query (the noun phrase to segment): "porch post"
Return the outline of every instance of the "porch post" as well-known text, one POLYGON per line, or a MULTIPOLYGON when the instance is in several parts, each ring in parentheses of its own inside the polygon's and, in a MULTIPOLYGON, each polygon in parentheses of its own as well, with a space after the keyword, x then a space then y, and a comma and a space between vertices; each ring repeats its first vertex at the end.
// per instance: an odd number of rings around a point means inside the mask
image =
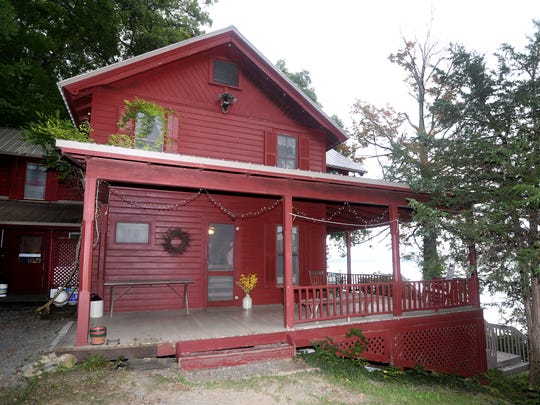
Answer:
POLYGON ((399 233, 399 222, 398 207, 395 203, 389 206, 390 234, 391 232, 392 252, 393 276, 393 283, 392 287, 393 293, 392 295, 393 299, 393 313, 396 317, 402 315, 402 283, 400 267, 399 233))
POLYGON ((75 346, 83 346, 88 344, 90 303, 92 264, 92 252, 95 212, 95 206, 97 179, 91 172, 90 164, 88 164, 85 179, 85 186, 82 227, 82 240, 79 264, 79 295, 76 339, 75 346))
POLYGON ((352 272, 351 245, 351 233, 350 231, 346 231, 346 241, 347 261, 347 284, 351 284, 352 282, 352 272))
POLYGON ((293 267, 292 260, 292 240, 293 218, 291 214, 293 212, 292 201, 292 195, 283 195, 283 240, 284 280, 283 284, 284 292, 284 327, 291 330, 294 326, 294 293, 292 283, 292 271, 293 267))

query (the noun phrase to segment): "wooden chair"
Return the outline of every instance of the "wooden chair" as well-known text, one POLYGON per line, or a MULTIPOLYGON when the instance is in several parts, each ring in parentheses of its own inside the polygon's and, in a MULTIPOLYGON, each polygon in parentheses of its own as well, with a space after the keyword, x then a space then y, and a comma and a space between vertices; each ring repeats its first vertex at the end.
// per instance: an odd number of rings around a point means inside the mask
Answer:
POLYGON ((310 285, 314 286, 318 286, 327 285, 327 275, 325 271, 321 271, 317 270, 318 271, 309 271, 310 285))
MULTIPOLYGON (((311 314, 311 318, 314 318, 318 310, 320 305, 326 305, 332 302, 334 298, 333 294, 329 294, 325 289, 322 294, 319 290, 317 290, 313 299, 308 302, 304 302, 303 305, 305 305, 311 314)), ((310 286, 328 286, 327 275, 326 271, 314 270, 309 271, 310 286)))

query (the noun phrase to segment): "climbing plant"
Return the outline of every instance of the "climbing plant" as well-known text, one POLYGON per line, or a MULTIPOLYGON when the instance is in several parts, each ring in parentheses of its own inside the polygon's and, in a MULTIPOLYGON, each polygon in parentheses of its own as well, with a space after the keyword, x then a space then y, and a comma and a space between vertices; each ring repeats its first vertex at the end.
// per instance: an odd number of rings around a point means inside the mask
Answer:
POLYGON ((108 138, 108 143, 112 145, 130 148, 136 148, 150 150, 162 150, 163 145, 169 141, 167 129, 167 123, 168 117, 174 114, 173 110, 165 108, 154 102, 138 98, 132 100, 124 100, 125 105, 125 109, 117 124, 122 133, 113 134, 108 138))

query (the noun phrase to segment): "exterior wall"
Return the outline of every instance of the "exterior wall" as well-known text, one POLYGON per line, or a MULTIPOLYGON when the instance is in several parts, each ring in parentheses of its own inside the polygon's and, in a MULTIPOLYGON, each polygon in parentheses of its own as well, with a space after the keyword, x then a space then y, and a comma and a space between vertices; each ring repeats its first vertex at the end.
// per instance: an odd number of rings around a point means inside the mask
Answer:
MULTIPOLYGON (((194 197, 199 190, 183 192, 113 188, 109 194, 108 221, 100 231, 101 242, 104 246, 94 259, 94 263, 102 263, 94 268, 94 286, 100 287, 99 279, 116 280, 185 278, 193 280, 195 284, 188 287, 190 307, 197 308, 215 305, 240 305, 243 292, 235 285, 234 294, 239 299, 231 301, 207 302, 207 264, 208 223, 231 224, 235 226, 234 275, 236 281, 240 274, 255 273, 260 280, 252 294, 254 305, 277 303, 282 303, 282 289, 276 286, 276 226, 282 222, 282 212, 280 203, 268 213, 233 221, 219 209, 220 205, 237 214, 256 212, 273 204, 276 200, 265 198, 241 197, 215 194, 211 197, 218 206, 203 193, 185 205, 181 203, 194 197), (119 244, 114 242, 117 221, 146 222, 150 224, 150 242, 146 245, 119 244), (169 255, 161 246, 162 236, 168 229, 180 228, 191 235, 190 247, 180 256, 169 255)), ((308 283, 308 269, 325 267, 326 254, 325 245, 325 229, 321 224, 297 223, 299 230, 300 258, 299 266, 300 283, 308 283)), ((183 305, 180 298, 166 287, 161 286, 155 287, 146 286, 134 288, 115 304, 115 311, 129 311, 179 308, 183 305)), ((299 202, 295 207, 312 215, 319 215, 324 206, 299 202)), ((107 309, 110 301, 108 288, 103 293, 107 309)))
POLYGON ((269 142, 276 143, 276 135, 280 133, 298 137, 299 168, 324 172, 325 138, 321 131, 301 126, 273 101, 252 81, 240 70, 240 84, 238 89, 215 84, 210 81, 212 62, 216 56, 224 60, 225 56, 219 49, 211 52, 205 52, 159 68, 148 73, 123 80, 105 88, 96 89, 93 98, 91 123, 94 130, 93 136, 97 143, 106 143, 109 135, 118 132, 117 123, 121 114, 125 99, 132 99, 136 97, 156 102, 162 106, 176 111, 176 117, 169 119, 169 134, 172 142, 165 147, 168 152, 262 164, 276 164, 270 160, 267 151, 273 147, 269 142), (231 92, 239 100, 232 106, 227 114, 222 113, 218 101, 219 95, 225 92, 231 92))
MULTIPOLYGON (((42 159, 18 156, 4 155, 0 155, 0 195, 11 199, 24 200, 24 192, 26 169, 27 163, 40 163, 42 159)), ((47 174, 46 192, 44 201, 81 201, 82 197, 81 193, 67 183, 59 179, 56 172, 49 170, 47 174)))
MULTIPOLYGON (((48 225, 47 219, 39 220, 39 225, 32 223, 27 223, 27 218, 21 218, 16 221, 17 225, 13 225, 13 217, 6 213, 5 222, 0 219, 0 230, 3 234, 3 246, 0 246, 0 281, 9 284, 9 294, 43 294, 48 296, 49 289, 57 286, 64 280, 65 274, 66 260, 74 253, 75 245, 71 242, 67 242, 70 247, 63 243, 69 232, 79 232, 79 227, 63 226, 57 223, 48 225), (20 247, 19 242, 20 235, 37 235, 42 237, 42 259, 41 263, 32 267, 19 263, 18 255, 20 247), (64 253, 58 253, 60 248, 64 253)), ((33 200, 24 200, 25 178, 27 163, 40 163, 41 159, 22 156, 0 155, 0 202, 10 200, 23 200, 32 203, 33 200)), ((35 200, 39 202, 78 201, 83 200, 80 192, 66 183, 60 180, 54 171, 48 171, 47 176, 44 200, 35 200)))

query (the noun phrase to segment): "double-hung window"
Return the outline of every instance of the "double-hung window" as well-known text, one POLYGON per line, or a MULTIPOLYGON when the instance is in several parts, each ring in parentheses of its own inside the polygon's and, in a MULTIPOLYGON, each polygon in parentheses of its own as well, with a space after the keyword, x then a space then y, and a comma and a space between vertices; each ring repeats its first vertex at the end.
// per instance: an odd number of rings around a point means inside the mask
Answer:
POLYGON ((141 112, 138 113, 135 125, 135 147, 138 149, 148 150, 161 152, 163 149, 164 140, 163 139, 163 125, 158 116, 149 116, 141 112))
POLYGON ((282 168, 293 169, 298 169, 298 144, 297 138, 293 136, 283 135, 279 134, 277 138, 277 166, 282 168))
POLYGON ((25 183, 24 188, 24 199, 44 200, 45 197, 47 174, 45 166, 38 164, 28 163, 26 167, 25 183))
MULTIPOLYGON (((283 228, 280 224, 277 228, 277 285, 281 287, 284 283, 284 253, 283 232, 283 228)), ((298 276, 299 268, 298 249, 299 245, 298 240, 298 227, 293 225, 292 232, 292 280, 293 284, 297 285, 299 280, 298 276)))

